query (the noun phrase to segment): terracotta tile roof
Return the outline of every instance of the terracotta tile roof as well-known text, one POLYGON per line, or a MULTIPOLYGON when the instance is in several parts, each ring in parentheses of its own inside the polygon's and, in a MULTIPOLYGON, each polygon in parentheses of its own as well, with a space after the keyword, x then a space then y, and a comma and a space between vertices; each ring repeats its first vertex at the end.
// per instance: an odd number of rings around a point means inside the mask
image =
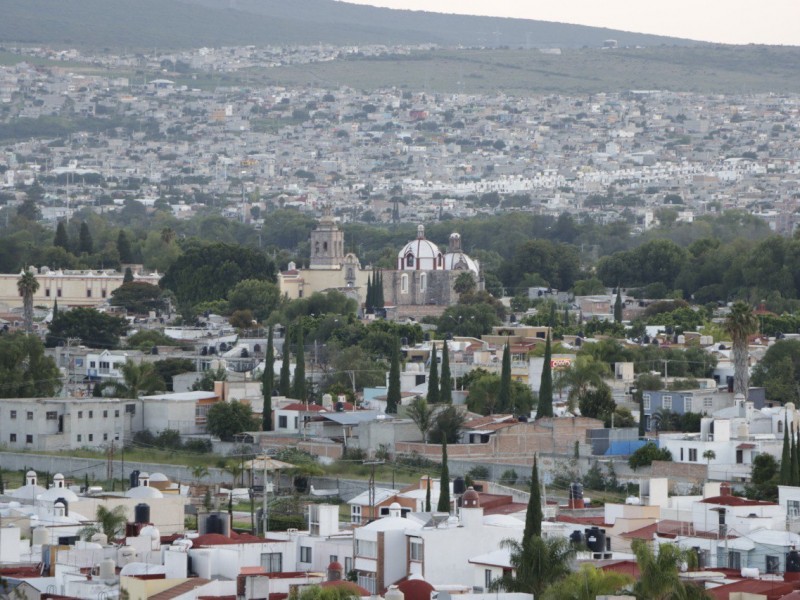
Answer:
POLYGON ((748 579, 743 580, 728 584, 708 589, 709 595, 716 600, 728 600, 732 594, 757 594, 766 596, 767 600, 777 600, 795 590, 795 586, 788 582, 780 581, 748 579))
POLYGON ((710 504, 716 504, 724 506, 779 506, 775 503, 771 502, 754 500, 730 495, 711 497, 701 500, 700 502, 710 504))
POLYGON ((149 597, 149 600, 170 600, 185 594, 210 582, 210 579, 192 578, 180 584, 149 597))

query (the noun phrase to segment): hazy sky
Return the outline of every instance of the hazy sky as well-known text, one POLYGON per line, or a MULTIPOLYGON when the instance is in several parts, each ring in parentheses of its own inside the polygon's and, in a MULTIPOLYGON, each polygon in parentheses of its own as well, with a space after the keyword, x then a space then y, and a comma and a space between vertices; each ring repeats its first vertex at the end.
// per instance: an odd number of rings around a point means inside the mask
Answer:
POLYGON ((754 43, 800 45, 800 0, 561 0, 551 1, 541 0, 346 0, 354 3, 415 10, 525 18, 607 27, 617 29, 727 43, 754 43))

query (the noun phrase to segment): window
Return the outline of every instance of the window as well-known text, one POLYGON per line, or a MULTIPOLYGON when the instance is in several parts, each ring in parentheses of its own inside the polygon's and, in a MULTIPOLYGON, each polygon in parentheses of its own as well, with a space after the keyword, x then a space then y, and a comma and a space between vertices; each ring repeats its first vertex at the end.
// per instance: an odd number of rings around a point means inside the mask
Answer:
POLYGON ((103 418, 108 418, 108 412, 109 411, 105 410, 103 412, 103 418))
POLYGON ((103 440, 106 441, 108 440, 108 435, 109 434, 105 433, 103 435, 103 440))
POLYGON ((261 565, 267 573, 273 573, 282 572, 282 554, 278 552, 273 553, 261 553, 261 565))
POLYGON ((17 417, 17 411, 15 410, 11 410, 10 413, 10 418, 12 419, 16 419, 17 417))
POLYGON ((686 397, 685 399, 684 397, 684 413, 688 413, 692 412, 692 406, 693 408, 692 400, 694 400, 690 397, 686 397))
POLYGON ((77 442, 81 442, 82 440, 82 436, 83 435, 79 434, 77 436, 77 442))
POLYGON ((57 297, 62 297, 62 291, 61 289, 57 289, 57 297))
POLYGON ((78 411, 78 417, 79 419, 83 418, 83 411, 78 411))
POLYGON ((408 275, 404 274, 402 275, 401 276, 401 293, 408 293, 408 288, 409 280, 408 275))
POLYGON ((697 449, 695 448, 690 448, 688 452, 688 457, 689 462, 697 462, 697 449))
POLYGON ((33 444, 33 435, 29 434, 27 435, 26 436, 26 444, 33 444))
POLYGON ((362 587, 368 591, 372 595, 376 595, 376 578, 374 573, 358 573, 358 585, 362 587))
POLYGON ((57 411, 47 411, 46 414, 46 420, 57 420, 58 416, 57 411))
POLYGON ((34 417, 34 413, 31 411, 27 411, 26 414, 26 419, 30 421, 32 421, 34 417))
POLYGON ((104 288, 101 292, 102 298, 106 298, 107 296, 107 290, 105 289, 104 288))
POLYGON ((86 292, 86 296, 87 298, 91 298, 92 296, 92 291, 91 289, 87 289, 86 292))
POLYGON ((741 569, 741 553, 734 551, 728 551, 728 568, 737 570, 737 571, 741 569))
POLYGON ((16 443, 17 439, 17 435, 15 433, 11 433, 9 437, 9 441, 13 443, 16 443))
POLYGON ((777 423, 777 431, 778 433, 782 433, 783 431, 783 422, 779 420, 777 423))
POLYGON ((418 538, 411 538, 409 545, 409 559, 413 561, 423 561, 423 541, 418 538))
POLYGON ((709 409, 713 408, 713 398, 709 397, 705 397, 703 400, 703 405, 704 409, 709 409))
POLYGON ((775 555, 766 555, 765 559, 766 569, 766 573, 775 574, 779 572, 780 568, 780 564, 779 557, 775 555))
POLYGON ((413 254, 409 253, 406 258, 406 266, 409 267, 414 267, 414 258, 413 254))
POLYGON ((330 555, 329 558, 329 564, 334 562, 338 562, 338 555, 330 555))
POLYGON ((349 574, 353 569, 353 558, 351 557, 345 557, 344 569, 345 573, 345 574, 349 574))
POLYGON ((670 395, 664 395, 662 398, 662 408, 666 410, 671 410, 672 408, 672 396, 670 395))
POLYGON ((130 414, 134 415, 136 412, 136 405, 134 404, 126 404, 125 409, 126 414, 130 414))
POLYGON ((492 582, 494 578, 493 577, 492 570, 490 569, 485 569, 484 574, 484 589, 488 591, 491 587, 492 582))
POLYGON ((377 558, 377 542, 360 539, 356 539, 355 545, 356 557, 373 558, 377 558))
POLYGON ((280 415, 278 418, 278 427, 281 429, 286 429, 288 425, 288 419, 286 415, 280 415))
POLYGON ((91 419, 93 418, 93 411, 91 410, 89 411, 88 412, 88 418, 91 419))
POLYGON ((361 512, 362 507, 354 504, 351 508, 351 523, 357 524, 361 524, 361 512))
POLYGON ((426 283, 427 277, 425 273, 420 274, 420 291, 425 291, 426 287, 426 283))
POLYGON ((88 434, 88 441, 92 442, 93 440, 93 434, 88 434))
POLYGON ((646 410, 650 410, 651 408, 651 398, 650 394, 643 394, 643 409, 646 410))
POLYGON ((684 449, 682 446, 680 449, 680 461, 683 461, 684 459, 684 449))
POLYGON ((51 292, 50 288, 46 288, 48 289, 45 289, 45 293, 46 297, 50 297, 51 296, 51 292))
POLYGON ((300 562, 305 563, 312 563, 312 547, 302 546, 300 548, 300 562))
POLYGON ((120 411, 119 410, 115 410, 115 415, 114 413, 115 418, 119 418, 120 414, 120 411))

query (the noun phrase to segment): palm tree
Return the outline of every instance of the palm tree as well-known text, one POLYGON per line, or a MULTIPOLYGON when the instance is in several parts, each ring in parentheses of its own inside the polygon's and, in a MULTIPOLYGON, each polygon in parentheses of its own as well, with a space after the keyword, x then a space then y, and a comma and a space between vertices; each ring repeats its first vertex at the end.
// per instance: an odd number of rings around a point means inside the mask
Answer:
POLYGON ((151 394, 157 391, 164 389, 164 384, 152 363, 136 363, 128 359, 120 369, 123 377, 123 382, 116 381, 111 384, 114 389, 114 393, 119 397, 136 399, 142 394, 151 394))
POLYGON ((711 460, 716 459, 716 453, 712 450, 708 449, 710 450, 706 450, 703 454, 702 457, 707 460, 707 466, 710 466, 710 462, 711 460))
POLYGON ((229 494, 228 511, 231 515, 233 511, 233 492, 236 487, 236 481, 241 475, 243 478, 244 468, 239 462, 232 461, 225 464, 223 470, 232 476, 232 480, 231 489, 229 494))
POLYGON ((672 544, 660 544, 656 555, 648 542, 641 540, 634 540, 632 548, 637 560, 641 576, 634 586, 633 590, 635 597, 650 600, 682 600, 705 599, 711 598, 702 588, 691 582, 685 581, 680 578, 680 572, 684 562, 691 567, 695 564, 695 555, 692 551, 682 549, 672 544))
POLYGON ((599 596, 615 594, 623 588, 633 583, 633 579, 627 575, 621 573, 599 569, 589 564, 583 564, 579 571, 572 573, 549 587, 542 596, 543 600, 560 600, 567 598, 578 600, 593 600, 599 596))
POLYGON ((192 475, 196 483, 201 483, 203 479, 209 475, 209 469, 204 465, 198 465, 191 468, 192 475))
POLYGON ((748 344, 748 337, 757 331, 759 323, 757 317, 753 312, 752 307, 742 301, 738 301, 733 304, 730 312, 725 321, 725 329, 731 335, 734 367, 734 394, 742 394, 746 399, 749 387, 748 344))
POLYGON ((104 533, 109 541, 115 539, 124 529, 127 519, 125 507, 119 505, 110 510, 102 505, 98 505, 96 511, 94 524, 80 529, 79 536, 89 541, 95 533, 104 533))
POLYGON ((510 550, 510 562, 513 570, 493 582, 491 587, 493 591, 502 590, 510 592, 533 594, 536 599, 550 586, 570 574, 570 563, 576 551, 573 545, 565 538, 543 538, 536 535, 522 542, 511 539, 502 540, 501 546, 510 550))
POLYGON ((31 334, 33 330, 33 296, 39 288, 40 285, 32 271, 24 271, 20 276, 17 282, 18 291, 23 296, 23 314, 25 329, 28 334, 31 334))
POLYGON ((584 397, 589 390, 596 389, 604 385, 604 378, 610 375, 610 369, 607 363, 590 356, 579 356, 570 368, 559 372, 555 379, 554 385, 558 390, 569 389, 568 398, 569 411, 573 411, 579 400, 584 397))

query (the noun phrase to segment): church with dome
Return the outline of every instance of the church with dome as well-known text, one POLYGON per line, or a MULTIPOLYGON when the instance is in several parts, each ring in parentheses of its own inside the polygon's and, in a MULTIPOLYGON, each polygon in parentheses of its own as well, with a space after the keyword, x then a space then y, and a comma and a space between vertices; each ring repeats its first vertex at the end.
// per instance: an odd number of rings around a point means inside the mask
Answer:
POLYGON ((484 289, 479 263, 471 258, 463 251, 461 236, 457 232, 450 235, 447 249, 443 252, 434 242, 426 238, 424 225, 418 225, 416 239, 410 241, 398 252, 395 270, 383 270, 384 299, 387 307, 394 307, 396 313, 395 317, 436 315, 458 301, 458 294, 454 288, 456 279, 463 273, 470 273, 476 284, 476 289, 484 289))

